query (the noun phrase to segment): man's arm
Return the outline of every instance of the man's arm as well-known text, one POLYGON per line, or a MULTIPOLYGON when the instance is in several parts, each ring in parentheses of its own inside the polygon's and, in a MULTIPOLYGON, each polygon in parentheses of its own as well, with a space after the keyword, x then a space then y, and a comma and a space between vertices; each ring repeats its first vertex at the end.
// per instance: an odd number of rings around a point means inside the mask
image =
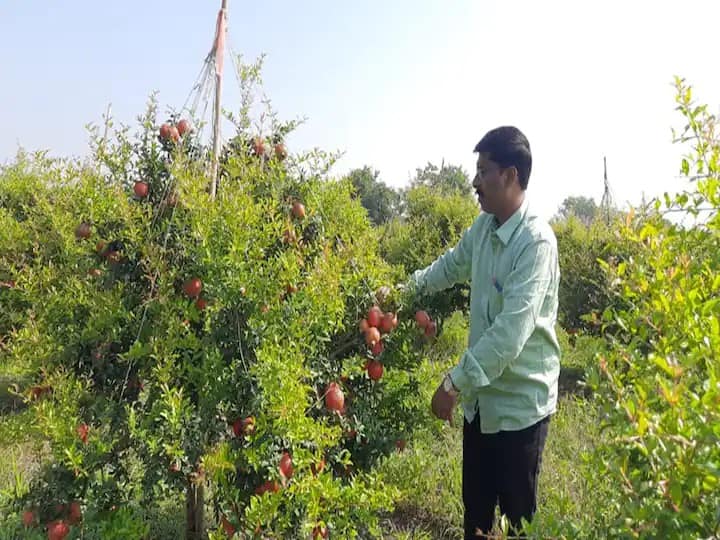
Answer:
POLYGON ((488 385, 502 374, 503 370, 518 357, 533 331, 548 288, 552 280, 557 255, 555 245, 546 240, 538 240, 525 247, 519 256, 516 264, 503 285, 503 309, 480 339, 465 351, 459 364, 450 373, 453 384, 463 393, 488 385))
POLYGON ((459 242, 424 269, 414 272, 410 280, 416 291, 429 294, 446 289, 457 283, 468 281, 471 276, 473 248, 475 244, 479 218, 469 227, 465 230, 459 242))

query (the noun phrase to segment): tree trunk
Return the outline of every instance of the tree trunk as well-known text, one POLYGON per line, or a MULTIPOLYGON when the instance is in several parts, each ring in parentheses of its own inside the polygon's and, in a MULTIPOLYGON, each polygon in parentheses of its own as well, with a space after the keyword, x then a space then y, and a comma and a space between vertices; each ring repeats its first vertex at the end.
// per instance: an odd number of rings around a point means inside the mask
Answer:
POLYGON ((202 540, 205 538, 204 533, 204 484, 202 479, 196 479, 195 481, 189 480, 187 488, 186 499, 186 517, 187 521, 186 532, 186 540, 202 540))

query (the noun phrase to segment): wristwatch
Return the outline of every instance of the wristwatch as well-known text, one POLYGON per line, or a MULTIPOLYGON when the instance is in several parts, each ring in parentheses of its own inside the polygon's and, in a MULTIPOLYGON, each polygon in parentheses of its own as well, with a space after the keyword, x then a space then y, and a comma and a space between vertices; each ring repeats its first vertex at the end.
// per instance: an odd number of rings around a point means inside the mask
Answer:
POLYGON ((443 390, 452 396, 456 396, 459 394, 459 390, 455 386, 449 374, 447 374, 443 381, 443 390))

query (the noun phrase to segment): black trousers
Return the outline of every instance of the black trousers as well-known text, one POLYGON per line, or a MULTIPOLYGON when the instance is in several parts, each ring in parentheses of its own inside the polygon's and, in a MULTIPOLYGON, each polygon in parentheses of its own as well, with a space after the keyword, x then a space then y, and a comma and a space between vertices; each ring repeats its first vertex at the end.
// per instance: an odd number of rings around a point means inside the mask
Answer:
POLYGON ((536 510, 537 484, 549 422, 549 416, 529 427, 519 431, 503 431, 492 434, 483 434, 480 429, 480 419, 478 413, 470 424, 464 419, 463 456, 463 499, 465 510, 464 519, 465 539, 475 539, 484 537, 476 533, 478 529, 488 535, 492 529, 496 504, 499 504, 501 513, 506 515, 514 528, 521 532, 521 517, 530 522, 536 510))

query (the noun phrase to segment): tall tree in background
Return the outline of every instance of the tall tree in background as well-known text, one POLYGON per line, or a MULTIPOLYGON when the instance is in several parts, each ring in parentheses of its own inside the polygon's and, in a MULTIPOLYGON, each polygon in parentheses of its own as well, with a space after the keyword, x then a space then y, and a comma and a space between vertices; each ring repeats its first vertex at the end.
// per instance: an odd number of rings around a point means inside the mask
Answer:
POLYGON ((446 165, 443 161, 439 167, 429 162, 425 167, 416 169, 416 176, 411 182, 411 187, 425 186, 429 188, 433 191, 445 195, 452 195, 457 194, 470 196, 472 193, 472 186, 470 178, 466 172, 460 166, 450 165, 446 165))
POLYGON ((356 195, 360 200, 363 207, 367 210, 369 218, 376 226, 387 222, 400 213, 401 205, 401 195, 383 182, 379 180, 379 171, 371 169, 368 165, 362 168, 354 169, 348 174, 348 178, 355 188, 356 195))
POLYGON ((582 196, 568 196, 563 202, 559 208, 555 218, 557 220, 568 219, 571 215, 576 217, 588 227, 593 222, 598 213, 598 208, 593 198, 582 196))

